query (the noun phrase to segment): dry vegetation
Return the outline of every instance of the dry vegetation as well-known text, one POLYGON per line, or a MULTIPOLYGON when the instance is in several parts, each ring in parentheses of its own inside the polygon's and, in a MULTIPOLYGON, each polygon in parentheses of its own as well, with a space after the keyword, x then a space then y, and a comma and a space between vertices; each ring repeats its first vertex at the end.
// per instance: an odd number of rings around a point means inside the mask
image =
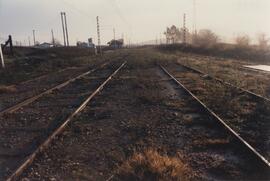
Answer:
POLYGON ((268 49, 262 49, 261 50, 259 46, 240 46, 236 44, 230 44, 220 43, 212 44, 208 44, 212 46, 204 45, 196 45, 187 44, 189 45, 178 44, 162 45, 158 47, 158 49, 164 52, 168 53, 183 52, 188 53, 192 53, 200 55, 212 56, 222 58, 228 58, 244 60, 247 62, 255 63, 259 63, 270 64, 269 60, 270 58, 270 53, 268 49))
POLYGON ((168 180, 189 180, 188 177, 190 170, 181 160, 180 158, 176 157, 171 157, 165 154, 160 154, 157 150, 153 149, 149 149, 142 152, 137 152, 130 158, 120 166, 117 176, 122 180, 158 180, 163 181, 168 180))

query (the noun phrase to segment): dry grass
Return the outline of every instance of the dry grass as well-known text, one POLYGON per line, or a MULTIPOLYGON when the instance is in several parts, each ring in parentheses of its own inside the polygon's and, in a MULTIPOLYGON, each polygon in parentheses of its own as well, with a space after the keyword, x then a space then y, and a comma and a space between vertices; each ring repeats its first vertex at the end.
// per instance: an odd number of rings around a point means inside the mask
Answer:
POLYGON ((132 157, 122 164, 120 168, 117 176, 122 180, 189 180, 190 169, 177 157, 170 157, 167 155, 162 155, 154 149, 150 149, 143 152, 136 152, 132 157))
POLYGON ((16 86, 0 86, 0 94, 3 93, 15 93, 17 91, 15 87, 16 86))

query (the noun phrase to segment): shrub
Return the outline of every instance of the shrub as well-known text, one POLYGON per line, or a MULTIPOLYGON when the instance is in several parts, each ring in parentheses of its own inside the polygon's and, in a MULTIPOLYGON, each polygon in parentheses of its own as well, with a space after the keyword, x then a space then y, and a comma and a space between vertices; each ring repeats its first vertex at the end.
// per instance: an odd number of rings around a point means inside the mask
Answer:
POLYGON ((194 42, 194 44, 200 46, 207 47, 211 47, 217 44, 217 43, 219 39, 217 35, 215 33, 208 29, 203 29, 202 31, 201 29, 197 35, 192 35, 196 37, 193 38, 194 42))
POLYGON ((177 157, 170 157, 166 155, 160 155, 156 150, 150 149, 140 153, 135 153, 132 157, 122 164, 119 170, 118 177, 122 180, 188 180, 188 177, 187 177, 189 170, 185 164, 177 157))

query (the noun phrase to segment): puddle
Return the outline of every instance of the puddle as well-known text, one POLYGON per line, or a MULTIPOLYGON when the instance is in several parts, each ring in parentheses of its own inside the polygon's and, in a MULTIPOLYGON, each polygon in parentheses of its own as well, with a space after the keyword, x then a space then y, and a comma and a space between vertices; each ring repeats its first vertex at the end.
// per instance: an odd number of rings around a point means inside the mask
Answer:
POLYGON ((243 66, 245 67, 258 70, 262 70, 265 71, 270 72, 270 66, 268 65, 245 65, 247 66, 243 66))

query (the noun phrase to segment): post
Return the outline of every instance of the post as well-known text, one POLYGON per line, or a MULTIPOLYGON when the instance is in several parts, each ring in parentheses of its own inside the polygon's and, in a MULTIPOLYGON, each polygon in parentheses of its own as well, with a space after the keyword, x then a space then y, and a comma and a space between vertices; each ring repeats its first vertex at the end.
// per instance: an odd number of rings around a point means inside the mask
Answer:
POLYGON ((5 66, 3 54, 2 49, 2 45, 0 43, 0 54, 2 66, 2 68, 5 68, 5 66))
POLYGON ((9 39, 8 39, 10 46, 10 51, 13 56, 13 44, 12 37, 13 36, 9 35, 9 39))
POLYGON ((99 17, 98 16, 96 17, 97 23, 97 31, 98 41, 99 53, 101 54, 102 53, 101 50, 101 46, 100 33, 100 28, 99 21, 99 17))
POLYGON ((66 34, 67 47, 68 45, 69 47, 69 40, 68 33, 67 22, 66 17, 66 13, 64 12, 65 28, 66 34))
POLYGON ((35 34, 35 30, 33 30, 33 35, 34 47, 36 43, 35 34))
POLYGON ((61 14, 61 19, 63 32, 64 42, 64 46, 66 46, 66 38, 64 25, 63 14, 63 12, 59 13, 61 14))

